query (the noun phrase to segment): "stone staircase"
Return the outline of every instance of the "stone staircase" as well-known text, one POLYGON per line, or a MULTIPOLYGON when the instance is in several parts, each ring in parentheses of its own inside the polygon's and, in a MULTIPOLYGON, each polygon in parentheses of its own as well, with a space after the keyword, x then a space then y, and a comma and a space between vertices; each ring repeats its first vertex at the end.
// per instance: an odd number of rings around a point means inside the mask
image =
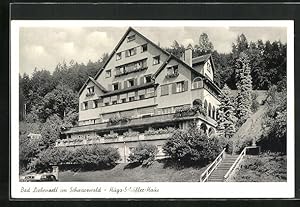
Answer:
POLYGON ((238 157, 240 155, 237 155, 225 154, 225 156, 224 158, 214 171, 212 172, 208 178, 207 182, 222 182, 224 181, 224 177, 225 175, 233 164, 238 157))

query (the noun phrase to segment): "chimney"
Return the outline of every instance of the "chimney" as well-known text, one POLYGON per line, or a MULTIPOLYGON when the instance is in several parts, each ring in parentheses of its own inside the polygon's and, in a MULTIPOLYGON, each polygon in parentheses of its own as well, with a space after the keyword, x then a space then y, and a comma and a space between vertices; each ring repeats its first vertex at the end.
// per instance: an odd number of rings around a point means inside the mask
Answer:
POLYGON ((189 47, 185 50, 184 57, 184 62, 187 63, 191 68, 192 66, 192 49, 193 48, 189 47))

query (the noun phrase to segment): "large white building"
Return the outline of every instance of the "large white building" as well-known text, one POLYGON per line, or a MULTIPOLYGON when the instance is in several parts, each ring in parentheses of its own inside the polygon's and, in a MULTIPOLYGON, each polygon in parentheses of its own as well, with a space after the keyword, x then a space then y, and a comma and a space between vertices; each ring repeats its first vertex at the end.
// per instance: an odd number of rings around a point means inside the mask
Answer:
POLYGON ((123 161, 125 162, 131 150, 140 142, 146 142, 156 145, 159 150, 159 155, 163 155, 162 147, 168 135, 167 127, 180 128, 186 128, 191 121, 196 121, 197 125, 210 135, 215 132, 217 112, 219 102, 218 97, 221 91, 214 82, 214 63, 210 54, 194 58, 192 56, 192 49, 188 48, 180 59, 170 54, 132 28, 129 28, 114 49, 105 64, 94 77, 89 77, 79 92, 79 125, 64 131, 67 139, 59 140, 55 145, 72 147, 89 144, 102 144, 118 148, 123 161), (191 112, 178 114, 179 110, 201 104, 207 113, 195 113, 191 112))

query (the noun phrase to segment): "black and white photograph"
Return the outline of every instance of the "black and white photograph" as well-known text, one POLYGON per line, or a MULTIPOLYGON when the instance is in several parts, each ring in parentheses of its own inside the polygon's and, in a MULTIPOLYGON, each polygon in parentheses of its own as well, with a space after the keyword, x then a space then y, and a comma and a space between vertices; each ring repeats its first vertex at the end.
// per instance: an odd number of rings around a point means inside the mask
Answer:
POLYGON ((12 133, 12 181, 18 196, 66 197, 78 195, 88 197, 132 197, 136 197, 195 196, 217 197, 246 196, 245 192, 253 190, 254 195, 261 196, 265 185, 275 192, 263 192, 270 196, 278 197, 291 192, 287 187, 293 186, 294 119, 289 92, 293 92, 293 44, 293 21, 256 21, 79 21, 49 21, 13 21, 12 56, 12 90, 16 91, 13 111, 18 131, 12 133), (170 190, 175 185, 178 191, 172 195, 167 195, 166 187, 170 190), (240 191, 232 196, 225 186, 240 191), (217 189, 215 194, 209 194, 219 185, 224 187, 217 189), (246 186, 239 189, 235 186, 246 186))

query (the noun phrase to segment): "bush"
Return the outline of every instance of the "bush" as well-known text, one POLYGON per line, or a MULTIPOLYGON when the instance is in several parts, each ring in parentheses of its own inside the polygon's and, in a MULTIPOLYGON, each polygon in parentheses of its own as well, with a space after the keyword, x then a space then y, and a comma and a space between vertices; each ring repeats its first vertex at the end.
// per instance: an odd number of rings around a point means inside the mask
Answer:
POLYGON ((144 132, 144 135, 154 135, 165 134, 172 133, 175 129, 171 127, 169 127, 164 129, 160 128, 156 130, 154 129, 150 129, 144 132))
POLYGON ((175 114, 174 113, 175 118, 185 117, 189 116, 193 116, 197 114, 198 113, 203 114, 205 116, 207 115, 206 110, 205 111, 201 105, 196 105, 194 106, 184 106, 176 109, 175 114))
POLYGON ((86 146, 73 149, 63 148, 49 148, 41 152, 38 157, 31 162, 30 165, 31 170, 38 171, 44 171, 50 169, 52 165, 57 165, 62 166, 62 168, 69 166, 79 166, 80 169, 88 170, 89 169, 100 169, 115 166, 117 161, 120 159, 120 155, 117 149, 109 147, 107 148, 97 145, 91 146, 86 146))
POLYGON ((130 131, 132 132, 126 132, 122 135, 125 137, 134 137, 139 135, 139 132, 135 131, 130 131))
POLYGON ((216 138, 214 136, 210 138, 201 130, 197 128, 191 128, 187 131, 181 130, 176 130, 170 138, 166 142, 163 148, 167 155, 169 155, 172 159, 180 164, 189 166, 194 165, 198 165, 202 166, 207 164, 214 160, 221 151, 222 151, 223 147, 222 143, 216 138))
POLYGON ((158 153, 158 150, 156 146, 154 145, 143 143, 139 143, 137 147, 131 152, 128 159, 130 163, 136 163, 143 166, 148 166, 152 164, 154 162, 156 154, 158 153))

